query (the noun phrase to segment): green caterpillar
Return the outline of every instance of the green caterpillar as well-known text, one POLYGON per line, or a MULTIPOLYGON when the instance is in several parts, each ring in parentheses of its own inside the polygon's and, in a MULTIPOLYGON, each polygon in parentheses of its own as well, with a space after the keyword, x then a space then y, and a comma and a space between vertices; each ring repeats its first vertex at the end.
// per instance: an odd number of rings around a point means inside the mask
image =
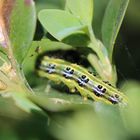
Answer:
POLYGON ((68 86, 73 92, 76 88, 84 98, 91 98, 96 101, 102 101, 111 104, 126 104, 127 102, 125 95, 119 91, 115 88, 111 86, 112 85, 107 82, 104 82, 96 77, 91 73, 84 68, 76 64, 73 64, 69 62, 67 62, 61 59, 57 59, 46 56, 43 56, 37 64, 37 66, 36 68, 39 75, 39 76, 48 78, 49 79, 56 82, 62 82, 67 86, 68 86))

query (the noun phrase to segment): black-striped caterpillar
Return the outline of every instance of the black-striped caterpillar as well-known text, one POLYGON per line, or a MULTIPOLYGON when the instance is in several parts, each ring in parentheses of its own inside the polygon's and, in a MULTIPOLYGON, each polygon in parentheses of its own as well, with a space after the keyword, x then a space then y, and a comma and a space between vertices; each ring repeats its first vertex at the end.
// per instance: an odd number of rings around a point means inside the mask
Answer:
POLYGON ((105 82, 101 80, 96 77, 91 73, 84 68, 76 64, 73 64, 69 62, 65 61, 61 59, 57 59, 46 56, 43 56, 37 65, 37 72, 41 77, 45 77, 53 81, 58 82, 62 82, 66 85, 72 90, 77 89, 84 98, 91 98, 96 101, 100 101, 100 100, 110 104, 126 104, 127 102, 125 95, 112 86, 107 82, 105 82))

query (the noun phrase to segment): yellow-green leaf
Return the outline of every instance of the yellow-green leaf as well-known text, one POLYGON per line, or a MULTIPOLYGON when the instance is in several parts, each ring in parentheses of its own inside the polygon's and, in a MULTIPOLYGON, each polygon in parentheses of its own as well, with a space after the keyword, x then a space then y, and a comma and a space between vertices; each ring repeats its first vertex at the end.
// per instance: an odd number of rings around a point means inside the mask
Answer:
POLYGON ((66 7, 70 12, 78 18, 79 18, 80 21, 85 25, 91 25, 93 16, 93 0, 67 0, 66 7))
POLYGON ((102 25, 102 39, 104 44, 108 49, 109 54, 110 58, 111 61, 112 59, 112 55, 113 49, 115 42, 117 36, 123 19, 129 2, 129 0, 110 0, 110 1, 105 12, 105 13, 102 25))
POLYGON ((78 19, 79 18, 77 18, 68 12, 66 11, 60 10, 48 9, 47 9, 45 10, 40 11, 38 16, 41 23, 46 30, 53 36, 57 39, 61 41, 61 40, 70 35, 73 33, 83 33, 85 32, 81 30, 84 28, 83 26, 78 19))

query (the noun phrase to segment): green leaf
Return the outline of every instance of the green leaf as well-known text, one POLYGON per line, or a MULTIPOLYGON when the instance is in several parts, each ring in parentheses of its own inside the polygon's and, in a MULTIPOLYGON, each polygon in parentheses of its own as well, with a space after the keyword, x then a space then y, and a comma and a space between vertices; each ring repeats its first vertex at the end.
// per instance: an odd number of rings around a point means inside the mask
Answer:
POLYGON ((79 18, 80 21, 85 25, 91 25, 93 16, 93 0, 67 0, 66 7, 72 14, 78 18, 79 18))
POLYGON ((36 6, 37 14, 40 10, 47 9, 64 9, 65 1, 63 0, 36 0, 36 6))
POLYGON ((15 105, 15 103, 12 98, 6 98, 0 97, 0 116, 2 116, 6 118, 18 119, 22 119, 27 116, 27 113, 26 113, 20 109, 15 105))
POLYGON ((13 8, 10 15, 10 36, 11 46, 12 44, 14 54, 16 58, 19 63, 23 63, 22 62, 26 55, 28 50, 29 50, 29 45, 31 44, 34 34, 36 22, 35 6, 33 0, 16 0, 13 6, 13 8))
POLYGON ((46 30, 53 36, 57 39, 61 41, 61 40, 70 35, 73 33, 84 33, 84 31, 82 30, 84 27, 77 18, 70 14, 69 12, 61 10, 57 10, 47 9, 49 10, 44 10, 40 11, 38 16, 41 23, 46 30))
POLYGON ((121 122, 119 116, 119 114, 112 110, 106 109, 108 110, 102 110, 99 105, 98 110, 101 112, 99 113, 94 112, 93 108, 83 108, 73 113, 73 112, 68 115, 61 113, 60 115, 53 117, 53 118, 50 124, 50 130, 53 135, 58 139, 65 140, 112 140, 123 139, 125 135, 124 136, 125 132, 122 128, 120 124, 121 122))
POLYGON ((107 7, 104 17, 102 27, 102 38, 104 45, 108 48, 110 60, 112 60, 112 54, 115 41, 121 25, 123 19, 129 2, 129 0, 110 0, 110 1, 107 7))
POLYGON ((56 98, 48 98, 44 96, 44 97, 39 96, 39 97, 34 96, 30 96, 31 101, 36 104, 40 107, 46 110, 47 111, 49 111, 56 112, 70 110, 68 109, 72 108, 72 104, 69 104, 71 103, 62 99, 56 98))
POLYGON ((88 101, 84 101, 84 100, 81 96, 75 95, 67 95, 69 94, 59 92, 55 90, 51 89, 48 93, 42 91, 41 93, 40 90, 37 92, 36 93, 37 96, 31 95, 32 96, 28 96, 31 101, 40 107, 44 109, 43 110, 54 112, 58 112, 72 110, 85 107, 91 107, 93 105, 93 101, 87 100, 88 101))
POLYGON ((53 41, 52 41, 48 39, 43 39, 40 41, 38 41, 38 46, 45 51, 49 51, 64 50, 68 50, 72 49, 72 46, 66 44, 61 42, 53 41))
POLYGON ((95 35, 95 36, 101 40, 101 27, 104 14, 106 7, 109 1, 110 0, 94 0, 94 10, 93 23, 93 27, 95 35))
POLYGON ((29 100, 27 96, 25 96, 25 93, 19 92, 21 93, 17 92, 14 92, 10 93, 12 97, 15 102, 15 103, 19 108, 28 113, 30 113, 34 110, 37 111, 42 112, 40 108, 32 102, 29 100))
MULTIPOLYGON (((68 50, 72 49, 72 46, 59 42, 55 41, 52 41, 48 39, 43 39, 40 41, 33 41, 31 46, 30 47, 30 48, 25 59, 24 60, 23 65, 23 69, 25 74, 29 74, 29 73, 34 71, 36 60, 39 55, 43 53, 48 51, 63 50, 68 50)), ((28 75, 31 76, 31 75, 32 74, 28 75)))
POLYGON ((140 83, 133 81, 126 81, 128 82, 124 84, 122 88, 124 92, 124 94, 125 92, 128 98, 128 106, 126 108, 122 108, 121 111, 122 116, 125 124, 126 128, 130 134, 135 135, 136 135, 140 136, 140 109, 139 110, 140 104, 140 83))
POLYGON ((72 45, 74 47, 80 47, 78 46, 83 47, 87 46, 90 40, 87 34, 83 33, 74 33, 70 35, 62 40, 64 43, 72 45))

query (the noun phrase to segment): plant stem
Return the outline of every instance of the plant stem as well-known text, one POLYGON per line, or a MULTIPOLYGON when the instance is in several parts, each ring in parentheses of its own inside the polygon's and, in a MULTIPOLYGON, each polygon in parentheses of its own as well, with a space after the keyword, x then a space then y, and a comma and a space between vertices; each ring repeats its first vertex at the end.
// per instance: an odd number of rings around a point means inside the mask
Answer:
POLYGON ((97 55, 91 53, 89 54, 88 54, 87 58, 90 63, 96 70, 100 76, 100 78, 101 76, 104 81, 106 79, 106 77, 103 72, 101 67, 98 62, 99 60, 97 56, 97 55))
POLYGON ((96 70, 99 74, 103 80, 107 80, 111 82, 112 83, 114 83, 113 72, 111 64, 109 59, 107 50, 106 49, 102 43, 102 42, 96 39, 92 29, 92 26, 89 26, 88 29, 89 34, 91 42, 89 43, 88 47, 90 48, 97 54, 98 58, 94 56, 96 55, 92 54, 89 54, 88 59, 92 66, 95 67, 96 70))

